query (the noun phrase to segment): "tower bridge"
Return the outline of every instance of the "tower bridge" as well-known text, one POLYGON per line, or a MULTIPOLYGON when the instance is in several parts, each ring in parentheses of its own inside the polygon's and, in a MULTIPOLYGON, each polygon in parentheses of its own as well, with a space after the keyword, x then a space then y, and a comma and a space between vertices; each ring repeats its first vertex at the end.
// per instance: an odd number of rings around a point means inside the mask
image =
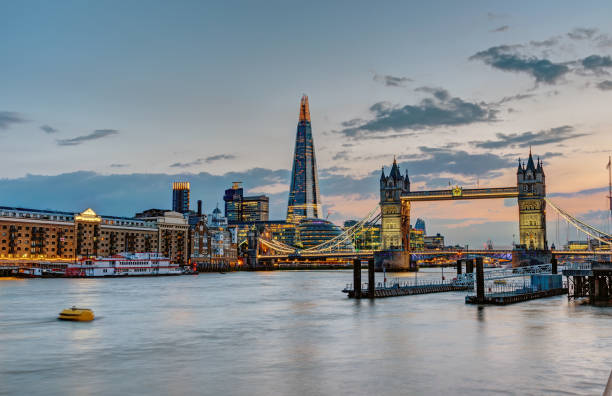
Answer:
POLYGON ((319 245, 306 249, 299 249, 276 240, 254 235, 248 246, 256 246, 252 250, 253 260, 267 263, 296 261, 305 262, 359 259, 372 260, 378 269, 383 267, 389 270, 418 270, 417 260, 428 257, 446 257, 450 260, 468 255, 512 259, 515 266, 549 264, 552 256, 595 257, 611 257, 612 251, 581 252, 549 249, 546 232, 546 213, 547 205, 580 231, 606 245, 612 246, 612 236, 577 219, 547 199, 543 162, 538 159, 534 161, 531 149, 526 163, 519 161, 516 173, 516 186, 508 186, 481 188, 464 188, 457 186, 447 189, 420 191, 411 191, 408 173, 402 175, 395 158, 388 176, 382 169, 380 180, 380 204, 353 226, 337 236, 319 245), (510 199, 517 198, 519 230, 519 249, 509 250, 471 250, 455 249, 410 251, 410 213, 412 204, 424 202, 482 199, 510 199), (380 220, 381 226, 381 251, 346 251, 346 242, 362 230, 380 220))

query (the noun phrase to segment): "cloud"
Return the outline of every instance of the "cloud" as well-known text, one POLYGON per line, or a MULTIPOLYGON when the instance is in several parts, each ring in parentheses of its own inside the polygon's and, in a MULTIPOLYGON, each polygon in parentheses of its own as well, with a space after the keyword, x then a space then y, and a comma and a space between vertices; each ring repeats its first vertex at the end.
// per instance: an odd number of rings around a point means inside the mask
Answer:
POLYGON ((509 30, 510 27, 508 25, 505 25, 498 27, 494 29, 490 30, 490 32, 504 32, 508 30, 509 30))
POLYGON ((203 158, 198 158, 192 161, 188 162, 177 162, 168 166, 175 168, 184 168, 201 165, 205 163, 211 163, 216 161, 234 159, 237 157, 231 154, 219 154, 203 158))
POLYGON ((594 72, 597 74, 608 74, 603 69, 607 68, 612 67, 612 58, 609 56, 592 55, 585 58, 581 61, 582 66, 586 69, 594 72))
POLYGON ((408 105, 404 106, 394 105, 388 102, 379 102, 372 105, 369 110, 374 117, 369 120, 351 120, 342 124, 343 128, 339 133, 351 138, 385 138, 398 137, 397 133, 389 136, 388 132, 401 132, 407 130, 420 130, 433 127, 466 125, 481 122, 496 121, 496 110, 487 104, 469 102, 457 97, 452 97, 445 89, 426 87, 416 89, 430 94, 434 97, 424 99, 417 105, 408 105))
POLYGON ((349 155, 348 157, 349 152, 347 151, 339 151, 341 152, 337 152, 332 158, 332 160, 343 160, 345 161, 349 159, 349 155))
POLYGON ((386 86, 393 87, 405 87, 408 82, 412 82, 413 80, 407 77, 399 77, 388 75, 381 75, 375 73, 373 77, 374 81, 382 83, 386 86))
POLYGON ((514 46, 502 45, 500 46, 492 47, 484 51, 479 52, 469 58, 471 60, 479 60, 492 67, 500 70, 514 72, 521 72, 529 74, 538 82, 553 84, 570 71, 569 67, 563 64, 558 63, 554 63, 547 59, 542 59, 535 57, 529 57, 519 54, 516 50, 520 46, 514 46))
POLYGON ((101 139, 106 137, 115 135, 119 134, 119 131, 112 129, 98 129, 87 135, 78 136, 73 138, 67 139, 61 139, 55 140, 59 146, 73 146, 82 144, 89 141, 101 139))
POLYGON ((612 81, 608 80, 606 80, 599 82, 597 85, 598 88, 602 90, 612 90, 612 81))
POLYGON ((535 41, 535 40, 529 42, 530 45, 534 47, 552 47, 558 44, 559 42, 559 38, 557 35, 556 37, 552 37, 546 40, 539 41, 535 41))
POLYGON ((200 165, 203 163, 203 159, 201 158, 196 159, 196 160, 188 162, 177 162, 170 165, 169 166, 173 168, 185 168, 193 166, 200 165))
POLYGON ((14 124, 23 123, 28 121, 22 117, 19 113, 6 111, 0 111, 0 129, 6 130, 14 124))
POLYGON ((588 135, 587 133, 576 133, 572 126, 567 125, 545 130, 541 130, 537 132, 529 132, 507 134, 499 133, 496 134, 497 140, 475 141, 471 141, 470 144, 476 147, 486 149, 495 149, 513 147, 519 147, 524 148, 530 146, 535 146, 556 143, 588 135))
POLYGON ((531 98, 535 96, 536 95, 530 94, 518 94, 511 96, 507 96, 503 98, 497 102, 496 103, 500 105, 506 103, 513 101, 519 101, 531 98))
POLYGON ((234 159, 237 157, 235 155, 229 154, 219 154, 217 155, 210 156, 206 158, 205 157, 205 162, 208 163, 210 163, 221 160, 229 160, 234 159))
POLYGON ((124 168, 129 166, 129 164, 114 163, 109 165, 111 166, 109 167, 114 168, 124 168))
POLYGON ((568 31, 567 35, 570 39, 575 40, 583 40, 590 39, 596 34, 598 30, 594 28, 576 28, 569 32, 568 31))
POLYGON ((48 125, 43 125, 39 127, 42 130, 46 133, 50 134, 59 132, 60 131, 48 125))
POLYGON ((454 150, 446 148, 433 148, 421 146, 419 149, 420 155, 401 155, 397 158, 404 161, 401 163, 404 169, 408 169, 413 181, 418 181, 417 176, 425 176, 438 175, 448 173, 463 176, 473 176, 490 177, 496 171, 504 170, 514 165, 514 159, 508 158, 491 153, 471 153, 461 150, 454 150))

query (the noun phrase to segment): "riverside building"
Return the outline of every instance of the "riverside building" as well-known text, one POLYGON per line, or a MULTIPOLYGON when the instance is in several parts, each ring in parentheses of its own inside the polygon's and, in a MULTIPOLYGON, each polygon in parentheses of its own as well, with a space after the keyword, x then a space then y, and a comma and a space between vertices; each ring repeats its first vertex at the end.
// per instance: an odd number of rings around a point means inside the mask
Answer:
POLYGON ((80 213, 11 207, 0 207, 0 262, 11 262, 25 261, 34 262, 61 261, 73 261, 79 258, 93 256, 108 256, 124 252, 151 252, 160 253, 169 258, 172 262, 184 265, 188 263, 188 236, 189 227, 185 218, 179 213, 168 211, 161 216, 143 217, 139 218, 99 215, 89 208, 80 213))

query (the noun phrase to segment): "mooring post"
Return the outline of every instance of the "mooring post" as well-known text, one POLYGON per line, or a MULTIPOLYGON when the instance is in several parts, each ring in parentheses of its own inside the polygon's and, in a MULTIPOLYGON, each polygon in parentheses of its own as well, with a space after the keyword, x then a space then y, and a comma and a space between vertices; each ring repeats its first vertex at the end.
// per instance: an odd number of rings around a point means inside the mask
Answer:
POLYGON ((558 262, 555 256, 553 255, 551 259, 551 273, 553 274, 557 274, 558 270, 558 262))
POLYGON ((461 275, 462 273, 462 267, 463 261, 460 259, 458 259, 457 262, 457 275, 461 275))
POLYGON ((476 260, 476 279, 477 299, 478 303, 484 303, 485 298, 484 289, 484 278, 483 257, 478 257, 474 260, 476 260))
POLYGON ((466 265, 466 274, 469 273, 473 273, 474 271, 474 259, 465 259, 466 265))
POLYGON ((375 268, 374 259, 369 259, 368 262, 368 297, 370 298, 374 298, 375 296, 375 268))
POLYGON ((354 259, 353 262, 353 268, 354 272, 353 276, 354 294, 354 298, 359 299, 361 298, 361 259, 354 259))

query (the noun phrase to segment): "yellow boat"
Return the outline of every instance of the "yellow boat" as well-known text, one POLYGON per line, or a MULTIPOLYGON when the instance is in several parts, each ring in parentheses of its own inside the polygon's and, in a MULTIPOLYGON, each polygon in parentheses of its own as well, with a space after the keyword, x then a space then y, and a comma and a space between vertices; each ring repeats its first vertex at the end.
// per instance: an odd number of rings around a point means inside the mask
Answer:
POLYGON ((68 309, 64 309, 59 315, 58 319, 62 320, 77 321, 90 321, 94 320, 94 314, 91 309, 83 308, 78 308, 74 306, 68 309))

